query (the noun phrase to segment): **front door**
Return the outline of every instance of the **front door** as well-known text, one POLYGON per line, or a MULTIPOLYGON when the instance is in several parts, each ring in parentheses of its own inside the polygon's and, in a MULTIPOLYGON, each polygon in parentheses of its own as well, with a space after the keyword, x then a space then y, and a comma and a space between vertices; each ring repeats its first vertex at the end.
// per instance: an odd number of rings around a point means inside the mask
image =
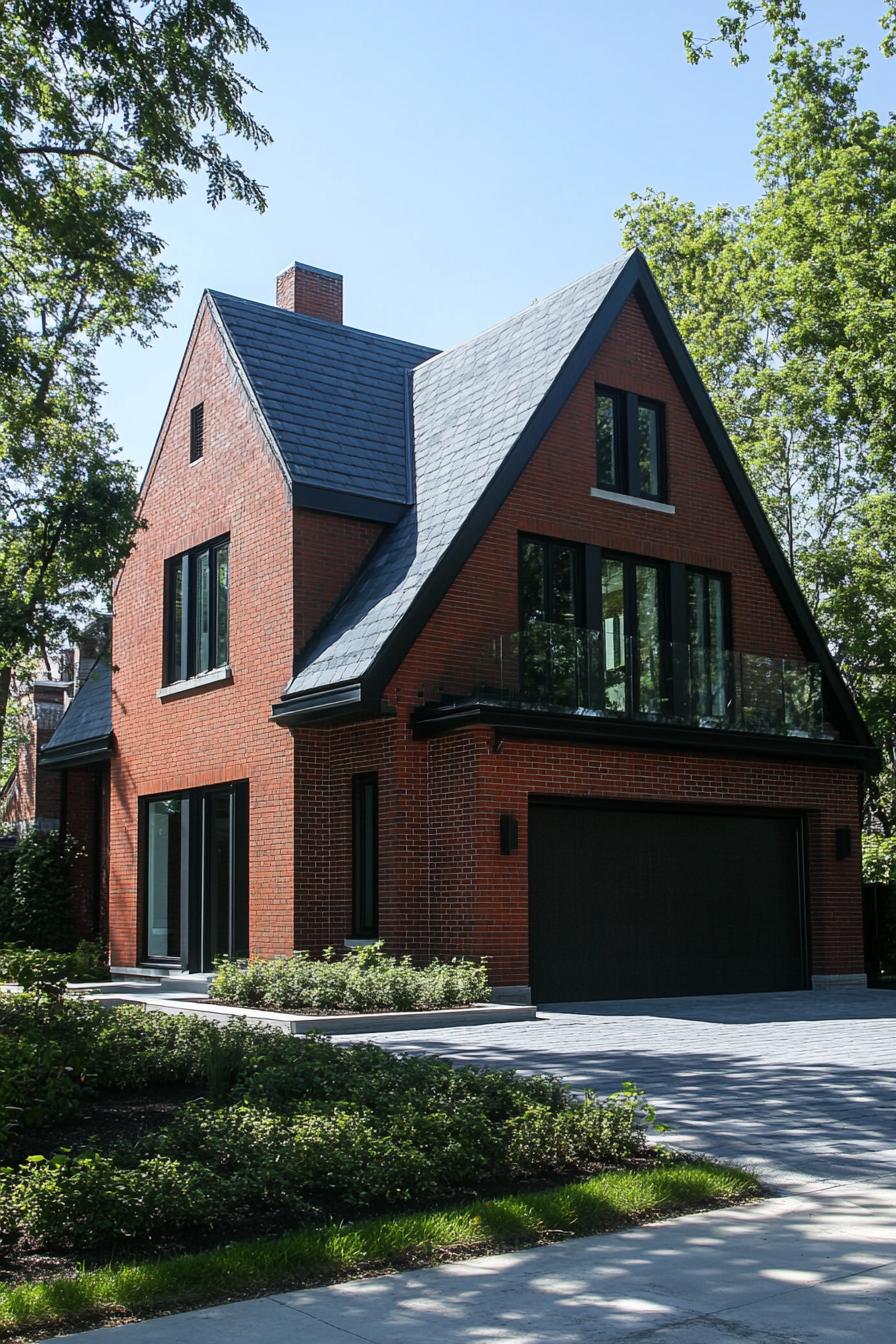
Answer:
POLYGON ((141 810, 141 868, 145 922, 144 949, 148 961, 176 964, 189 971, 211 971, 217 958, 248 955, 248 785, 242 782, 143 800, 141 810))

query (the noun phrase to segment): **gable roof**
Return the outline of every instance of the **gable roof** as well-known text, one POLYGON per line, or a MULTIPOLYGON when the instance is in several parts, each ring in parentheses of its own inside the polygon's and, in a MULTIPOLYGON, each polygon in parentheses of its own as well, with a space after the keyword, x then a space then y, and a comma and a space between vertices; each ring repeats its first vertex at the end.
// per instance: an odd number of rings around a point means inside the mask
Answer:
POLYGON ((84 682, 73 698, 49 741, 41 751, 39 762, 43 765, 58 767, 91 763, 108 757, 113 753, 112 730, 112 672, 108 657, 97 660, 84 682))
POLYGON ((407 395, 407 371, 438 353, 432 349, 214 291, 207 291, 209 302, 293 483, 295 504, 395 522, 413 499, 407 395))
POLYGON ((272 712, 287 724, 326 705, 373 707, 404 656, 488 526, 552 422, 592 360, 629 297, 635 295, 807 655, 819 663, 839 715, 856 742, 871 747, 873 742, 813 617, 641 252, 635 250, 539 301, 472 340, 429 359, 410 374, 416 483, 416 504, 381 539, 324 624, 303 652, 301 666, 272 712))

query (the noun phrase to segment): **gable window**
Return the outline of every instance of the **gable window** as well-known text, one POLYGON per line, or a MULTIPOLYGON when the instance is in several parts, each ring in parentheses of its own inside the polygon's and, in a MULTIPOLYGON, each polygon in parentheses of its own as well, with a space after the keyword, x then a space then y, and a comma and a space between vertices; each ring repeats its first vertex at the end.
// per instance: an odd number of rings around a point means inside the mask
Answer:
POLYGON ((165 684, 182 681, 227 665, 229 640, 229 540, 226 536, 168 560, 166 564, 165 620, 165 684))
POLYGON ((727 584, 724 576, 696 569, 687 569, 687 586, 690 705, 691 715, 699 719, 721 719, 725 717, 728 705, 728 613, 727 584))
POLYGON ((190 414, 190 435, 189 454, 190 462, 194 463, 202 458, 204 449, 204 403, 200 403, 192 407, 190 414))
POLYGON ((603 672, 603 683, 600 707, 615 713, 653 717, 659 716, 665 701, 666 663, 666 570, 661 564, 630 557, 603 553, 600 558, 600 623, 603 672))
POLYGON ((520 551, 520 604, 522 651, 521 673, 523 692, 547 703, 566 704, 581 703, 586 672, 582 629, 584 622, 584 594, 582 548, 573 544, 524 537, 520 551))
POLYGON ((596 422, 597 482, 599 489, 658 502, 666 497, 666 472, 663 404, 630 393, 599 386, 596 390, 595 412, 596 422))
POLYGON ((353 895, 352 936, 359 939, 376 938, 378 930, 378 778, 374 772, 352 776, 352 839, 353 895))

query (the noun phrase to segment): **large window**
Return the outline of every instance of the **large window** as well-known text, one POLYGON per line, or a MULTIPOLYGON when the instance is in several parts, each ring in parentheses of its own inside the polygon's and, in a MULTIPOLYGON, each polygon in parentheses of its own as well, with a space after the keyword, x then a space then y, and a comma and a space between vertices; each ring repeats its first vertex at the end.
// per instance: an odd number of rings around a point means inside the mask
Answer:
POLYGON ((228 664, 230 571, 229 566, 229 542, 226 536, 168 560, 166 567, 165 628, 165 679, 168 684, 196 676, 228 664))
POLYGON ((376 773, 354 775, 352 782, 353 915, 352 920, 352 936, 361 939, 377 937, 378 928, 378 782, 376 773))
POLYGON ((663 404, 614 389, 598 387, 596 391, 596 424, 597 482, 600 489, 657 501, 666 499, 666 481, 663 404))
POLYGON ((720 720, 725 717, 728 705, 728 677, 727 582, 725 576, 690 568, 687 573, 688 641, 690 660, 690 714, 700 719, 720 720))
POLYGON ((600 622, 604 680, 600 707, 621 714, 656 716, 662 710, 666 696, 667 660, 664 642, 667 638, 666 623, 665 567, 653 562, 603 553, 600 559, 600 622))
POLYGON ((140 800, 140 856, 145 926, 144 949, 148 960, 172 961, 188 969, 198 971, 212 970, 216 958, 248 955, 248 785, 234 783, 140 800))
POLYGON ((581 627, 585 625, 582 548, 575 545, 525 537, 521 543, 520 560, 521 649, 521 673, 524 692, 544 702, 562 705, 581 702, 584 680, 587 672, 581 627))

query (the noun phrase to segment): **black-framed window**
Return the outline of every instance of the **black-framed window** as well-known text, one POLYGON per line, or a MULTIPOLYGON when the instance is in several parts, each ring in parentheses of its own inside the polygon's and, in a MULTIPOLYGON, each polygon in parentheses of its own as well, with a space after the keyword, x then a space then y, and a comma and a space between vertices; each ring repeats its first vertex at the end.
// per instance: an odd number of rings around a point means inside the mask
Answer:
POLYGON ((579 545, 533 537, 523 537, 520 541, 520 628, 525 648, 521 650, 522 689, 527 695, 558 704, 579 703, 585 671, 581 629, 585 625, 583 551, 579 545))
POLYGON ((211 971, 216 958, 248 956, 248 783, 243 781, 139 799, 139 864, 143 926, 143 956, 149 961, 175 962, 192 971, 211 971))
POLYGON ((660 403, 628 392, 597 385, 595 396, 597 483, 600 489, 657 501, 666 500, 667 484, 664 406, 660 403))
POLYGON ((189 457, 191 463, 198 461, 203 457, 204 449, 204 401, 191 408, 190 422, 189 457))
POLYGON ((601 551, 598 560, 600 576, 599 607, 600 642, 603 684, 600 690, 601 707, 611 712, 633 716, 659 717, 665 709, 668 698, 669 658, 668 570, 664 563, 633 556, 601 551))
POLYGON ((730 675, 728 652, 730 645, 730 608, 728 575, 689 567, 686 572, 688 645, 690 658, 689 679, 692 716, 717 720, 725 718, 728 710, 730 675))
POLYGON ((229 607, 230 585, 229 538, 222 537, 166 561, 165 590, 165 683, 170 684, 227 665, 229 656, 229 607))
POLYGON ((378 867, 379 863, 378 842, 378 778, 375 772, 354 775, 352 779, 352 853, 353 887, 352 936, 356 938, 376 938, 378 931, 378 867))

